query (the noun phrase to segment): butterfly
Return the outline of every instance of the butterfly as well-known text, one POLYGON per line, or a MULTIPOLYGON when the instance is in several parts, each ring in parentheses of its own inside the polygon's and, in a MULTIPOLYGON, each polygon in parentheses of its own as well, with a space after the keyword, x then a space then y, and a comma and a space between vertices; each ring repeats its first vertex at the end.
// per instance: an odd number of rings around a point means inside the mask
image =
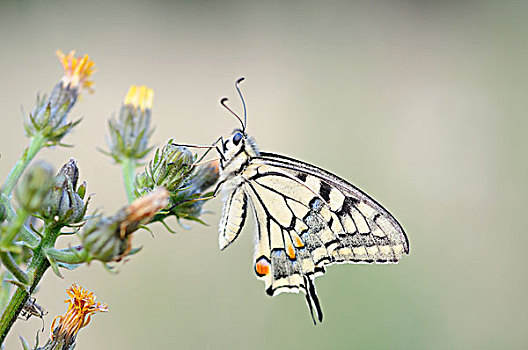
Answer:
POLYGON ((403 254, 409 254, 409 241, 401 225, 387 210, 363 191, 339 177, 318 167, 289 157, 260 151, 253 138, 246 133, 246 106, 239 87, 242 77, 234 84, 244 106, 244 121, 226 105, 227 98, 221 99, 221 104, 241 122, 241 128, 235 129, 228 139, 221 138, 213 145, 219 156, 219 177, 214 195, 220 195, 223 201, 223 211, 219 227, 219 246, 222 251, 235 241, 242 230, 250 211, 254 217, 256 225, 254 268, 257 278, 264 281, 266 293, 272 297, 283 292, 305 293, 307 304, 314 324, 324 318, 314 283, 315 278, 325 273, 325 266, 341 263, 397 263, 403 254))

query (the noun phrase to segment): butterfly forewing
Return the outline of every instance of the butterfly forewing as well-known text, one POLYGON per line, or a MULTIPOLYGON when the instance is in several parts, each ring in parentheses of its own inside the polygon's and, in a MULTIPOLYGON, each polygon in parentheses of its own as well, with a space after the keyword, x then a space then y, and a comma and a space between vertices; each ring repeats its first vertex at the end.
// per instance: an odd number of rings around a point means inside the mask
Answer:
MULTIPOLYGON (((251 164, 266 167, 265 171, 260 171, 261 174, 268 173, 273 176, 274 172, 278 174, 274 182, 273 187, 287 197, 297 200, 302 203, 308 203, 312 200, 318 199, 322 201, 324 205, 320 212, 340 242, 339 246, 346 242, 345 247, 354 248, 351 253, 364 262, 396 262, 404 252, 408 253, 408 240, 401 226, 389 212, 369 196, 348 182, 320 168, 291 158, 263 152, 260 156, 252 159, 251 164), (290 181, 283 186, 284 181, 290 181), (303 189, 309 189, 309 194, 303 189)), ((353 258, 351 262, 356 262, 353 258)))

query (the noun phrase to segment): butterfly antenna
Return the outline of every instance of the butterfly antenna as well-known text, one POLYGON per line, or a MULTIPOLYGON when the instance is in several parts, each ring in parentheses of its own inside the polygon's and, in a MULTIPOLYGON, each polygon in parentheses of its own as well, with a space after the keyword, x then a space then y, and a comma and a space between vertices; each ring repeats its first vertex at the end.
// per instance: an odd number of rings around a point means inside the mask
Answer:
POLYGON ((244 113, 244 117, 243 130, 244 132, 246 127, 247 121, 247 113, 245 101, 241 92, 239 85, 239 84, 246 78, 242 77, 238 79, 235 84, 236 89, 241 99, 243 105, 244 113))
POLYGON ((232 109, 227 106, 226 101, 228 101, 228 98, 224 97, 225 98, 222 98, 220 102, 224 108, 225 108, 238 119, 241 124, 243 129, 245 129, 245 128, 244 124, 242 120, 232 109))

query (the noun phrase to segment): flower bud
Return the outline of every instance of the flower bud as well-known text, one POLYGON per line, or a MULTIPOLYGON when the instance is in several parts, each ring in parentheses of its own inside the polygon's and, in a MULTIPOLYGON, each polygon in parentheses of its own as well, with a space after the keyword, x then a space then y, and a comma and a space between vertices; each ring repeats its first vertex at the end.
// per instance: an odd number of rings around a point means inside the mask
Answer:
POLYGON ((67 120, 67 115, 77 100, 80 88, 85 87, 90 88, 93 83, 87 79, 94 73, 93 63, 86 54, 83 58, 75 58, 73 50, 69 55, 65 55, 59 50, 57 54, 63 65, 65 72, 63 77, 60 82, 56 84, 49 96, 37 96, 37 100, 36 105, 29 117, 25 122, 24 126, 27 134, 30 138, 40 133, 49 143, 53 144, 57 143, 78 124, 80 120, 73 122, 67 120))
POLYGON ((85 189, 85 184, 83 183, 81 192, 83 196, 80 195, 76 189, 79 175, 79 171, 75 159, 70 159, 61 169, 55 178, 55 183, 47 199, 46 205, 42 211, 42 216, 46 218, 62 224, 67 225, 79 222, 83 219, 86 211, 86 206, 83 200, 85 189))
POLYGON ((88 251, 90 260, 96 259, 104 262, 119 261, 131 251, 131 234, 137 230, 141 225, 150 221, 157 213, 168 205, 169 192, 163 188, 157 188, 148 195, 137 198, 128 206, 121 208, 115 215, 106 217, 98 216, 91 218, 83 227, 79 235, 84 248, 88 251))
POLYGON ((119 232, 119 228, 120 222, 124 221, 126 217, 125 213, 118 212, 116 215, 108 217, 96 216, 88 220, 81 230, 79 236, 85 250, 88 251, 90 260, 98 260, 104 262, 109 262, 114 261, 123 255, 126 251, 130 249, 130 243, 129 239, 121 239, 119 232))
POLYGON ((136 178, 138 195, 142 195, 148 193, 158 186, 162 186, 172 193, 176 192, 182 185, 192 171, 192 164, 195 158, 193 154, 186 148, 173 145, 171 139, 162 149, 158 149, 154 157, 150 162, 148 168, 136 178))
POLYGON ((218 178, 218 162, 198 166, 195 172, 187 179, 183 188, 172 197, 172 203, 177 205, 171 211, 178 217, 190 219, 197 219, 202 213, 202 209, 205 202, 204 200, 195 200, 211 195, 211 193, 205 193, 209 188, 215 184, 218 178))
POLYGON ((27 170, 26 174, 22 177, 15 190, 15 196, 21 207, 28 212, 33 212, 39 210, 44 204, 47 196, 53 184, 53 169, 48 163, 40 161, 36 163, 27 170))
POLYGON ((149 139, 153 132, 153 130, 150 125, 151 121, 151 112, 153 97, 153 90, 143 86, 131 86, 122 105, 117 119, 113 118, 109 119, 109 136, 107 143, 110 150, 109 154, 118 164, 123 158, 136 159, 142 159, 152 149, 149 145, 149 139))
POLYGON ((216 161, 211 163, 205 164, 198 166, 190 182, 191 185, 190 190, 192 192, 202 192, 208 189, 216 183, 218 179, 219 175, 219 163, 220 162, 216 161))

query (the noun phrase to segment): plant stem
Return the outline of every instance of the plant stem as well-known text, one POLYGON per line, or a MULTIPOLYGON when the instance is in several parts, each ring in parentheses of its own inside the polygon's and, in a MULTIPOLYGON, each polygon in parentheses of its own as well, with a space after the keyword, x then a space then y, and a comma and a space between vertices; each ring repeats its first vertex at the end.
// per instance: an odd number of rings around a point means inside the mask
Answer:
POLYGON ((59 262, 70 264, 79 264, 83 263, 87 261, 88 253, 84 248, 80 250, 75 250, 71 248, 69 249, 63 249, 59 250, 54 248, 51 248, 46 251, 46 253, 49 257, 59 262))
POLYGON ((136 160, 131 158, 125 158, 121 160, 123 178, 124 184, 128 201, 132 202, 136 197, 134 190, 135 190, 135 183, 134 185, 135 177, 135 172, 137 165, 136 160))
POLYGON ((22 283, 26 285, 30 282, 28 277, 24 272, 17 264, 9 252, 2 251, 1 253, 0 251, 0 258, 5 268, 21 283, 22 283))
MULTIPOLYGON (((27 226, 22 225, 19 230, 19 234, 23 241, 27 243, 29 246, 33 248, 37 246, 39 242, 39 238, 26 227, 27 226)), ((6 210, 7 220, 10 221, 14 220, 16 216, 16 213, 8 198, 2 193, 0 193, 0 203, 6 210)))
POLYGON ((13 221, 10 222, 8 227, 2 230, 2 236, 0 240, 0 248, 7 248, 11 246, 14 238, 19 232, 25 221, 29 217, 29 213, 21 208, 20 208, 17 213, 13 221))
POLYGON ((6 179, 2 188, 2 194, 10 199, 13 189, 20 178, 23 172, 31 161, 35 156, 45 145, 46 140, 44 136, 40 133, 36 133, 31 139, 29 146, 25 149, 21 157, 14 166, 6 179))
POLYGON ((54 246, 56 240, 60 234, 61 227, 54 224, 45 224, 43 232, 43 238, 40 243, 34 251, 34 255, 27 269, 26 273, 31 281, 31 286, 29 291, 21 287, 17 287, 17 289, 11 298, 0 319, 0 345, 2 344, 9 331, 31 294, 37 287, 44 273, 51 266, 45 254, 45 250, 54 246))

